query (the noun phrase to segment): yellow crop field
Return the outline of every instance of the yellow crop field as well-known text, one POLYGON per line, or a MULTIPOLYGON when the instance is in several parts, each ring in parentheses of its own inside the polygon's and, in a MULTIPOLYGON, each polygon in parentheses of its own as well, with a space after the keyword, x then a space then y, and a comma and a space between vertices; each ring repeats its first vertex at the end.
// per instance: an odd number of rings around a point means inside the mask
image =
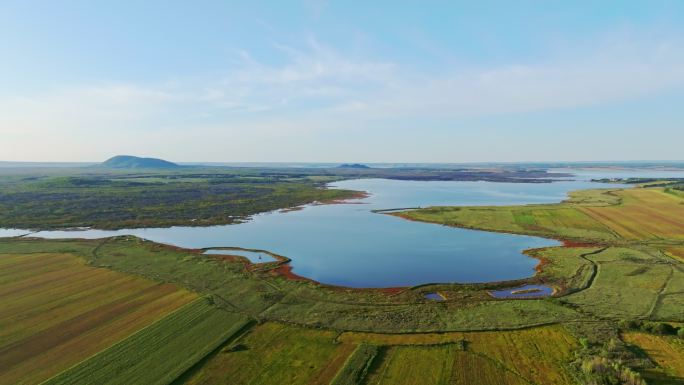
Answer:
MULTIPOLYGON (((474 364, 494 366, 501 368, 499 383, 516 383, 516 378, 521 378, 529 382, 549 384, 569 384, 574 383, 563 366, 572 359, 572 352, 578 345, 574 338, 561 326, 549 326, 516 331, 480 332, 461 332, 394 335, 350 332, 342 334, 338 339, 345 343, 359 343, 364 342, 382 345, 409 345, 414 349, 432 349, 431 345, 453 342, 454 346, 464 341, 466 353, 486 359, 457 357, 451 358, 472 362, 475 366, 457 375, 462 377, 471 374, 470 383, 476 384, 481 367, 474 364)), ((390 351, 392 357, 404 355, 412 356, 413 350, 394 349, 390 351)))
POLYGON ((669 255, 678 260, 682 262, 684 262, 684 246, 680 247, 676 247, 670 248, 668 249, 669 255))
POLYGON ((197 295, 168 284, 162 284, 101 268, 89 267, 78 257, 70 254, 38 253, 17 255, 0 254, 0 369, 0 384, 26 384, 40 382, 87 358, 193 300, 197 295))
MULTIPOLYGON (((623 335, 623 339, 627 342, 638 346, 645 351, 648 356, 658 365, 658 369, 645 373, 645 376, 654 378, 653 383, 668 383, 661 377, 670 378, 684 378, 684 341, 675 337, 669 336, 661 336, 638 332, 630 332, 623 335)), ((678 381, 671 383, 680 383, 678 381)))
POLYGON ((594 207, 580 207, 583 211, 596 220, 607 226, 624 238, 631 239, 655 239, 659 238, 678 239, 684 239, 684 199, 677 195, 669 194, 660 189, 651 188, 647 189, 636 188, 617 191, 617 193, 622 199, 622 203, 616 206, 594 207))

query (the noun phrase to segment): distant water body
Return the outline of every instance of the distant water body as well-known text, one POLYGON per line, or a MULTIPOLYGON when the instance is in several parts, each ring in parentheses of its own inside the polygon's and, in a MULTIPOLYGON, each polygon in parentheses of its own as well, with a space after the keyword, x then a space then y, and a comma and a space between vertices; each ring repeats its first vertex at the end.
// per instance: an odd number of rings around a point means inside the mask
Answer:
MULTIPOLYGON (((577 180, 535 184, 515 183, 439 181, 435 182, 374 179, 351 180, 334 183, 329 187, 367 191, 370 197, 343 204, 309 205, 298 211, 283 212, 279 211, 256 215, 250 220, 241 224, 205 227, 184 227, 132 229, 113 231, 92 230, 78 231, 44 231, 33 235, 48 238, 99 238, 117 235, 134 235, 157 242, 188 248, 235 247, 266 250, 291 258, 294 273, 323 283, 351 287, 392 287, 451 282, 469 283, 521 279, 533 275, 537 260, 520 253, 526 249, 558 245, 556 241, 543 238, 452 228, 434 224, 414 222, 391 216, 371 212, 371 210, 442 205, 513 205, 558 202, 566 198, 569 191, 617 186, 589 182, 588 179, 603 177, 599 175, 586 176, 581 174, 577 180)), ((9 234, 20 235, 21 230, 9 234)), ((630 176, 643 176, 633 172, 630 176)))

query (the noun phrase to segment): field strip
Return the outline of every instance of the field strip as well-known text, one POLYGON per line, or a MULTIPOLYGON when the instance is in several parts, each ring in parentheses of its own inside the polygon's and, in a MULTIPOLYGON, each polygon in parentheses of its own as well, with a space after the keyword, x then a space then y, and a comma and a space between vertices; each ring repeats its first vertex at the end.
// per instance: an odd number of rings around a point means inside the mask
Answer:
POLYGON ((359 384, 365 378, 370 367, 377 356, 381 347, 374 345, 362 343, 358 345, 349 357, 348 357, 331 382, 330 385, 350 385, 359 384))
POLYGON ((518 377, 525 382, 531 385, 541 385, 534 382, 527 378, 517 371, 500 361, 493 357, 491 357, 485 353, 479 352, 472 352, 466 350, 465 353, 475 355, 483 358, 484 359, 488 360, 501 369, 509 372, 518 377))
POLYGON ((49 385, 85 383, 102 385, 109 384, 127 385, 132 384, 149 384, 164 385, 169 384, 251 322, 247 317, 216 308, 205 298, 200 298, 153 324, 43 383, 49 385))
POLYGON ((660 304, 666 290, 674 275, 674 267, 670 266, 670 271, 667 278, 659 290, 655 298, 651 307, 646 315, 646 319, 651 319, 653 315, 657 309, 660 304))
POLYGON ((0 255, 0 262, 3 278, 0 282, 0 365, 0 384, 35 383, 46 380, 69 367, 124 339, 196 299, 195 294, 169 284, 164 284, 102 268, 88 266, 79 256, 68 253, 36 253, 13 253, 0 255))

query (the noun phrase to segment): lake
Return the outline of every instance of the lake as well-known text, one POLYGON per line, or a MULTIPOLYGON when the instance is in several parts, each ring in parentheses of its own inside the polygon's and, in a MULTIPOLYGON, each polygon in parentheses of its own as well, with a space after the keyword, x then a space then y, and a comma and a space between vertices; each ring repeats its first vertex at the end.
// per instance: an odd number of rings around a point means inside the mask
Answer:
MULTIPOLYGON (((157 242, 188 248, 208 248, 235 247, 268 251, 291 258, 294 273, 327 284, 351 287, 393 287, 452 282, 469 283, 519 279, 533 276, 537 260, 520 253, 526 249, 558 245, 556 241, 543 238, 452 228, 434 224, 414 222, 391 216, 375 213, 370 210, 441 205, 511 205, 558 202, 566 198, 568 191, 593 188, 615 188, 615 184, 592 183, 588 179, 604 177, 600 172, 579 172, 576 180, 550 183, 516 183, 433 181, 402 181, 378 179, 349 180, 331 184, 330 188, 342 188, 369 192, 369 197, 342 204, 309 205, 295 211, 277 211, 256 215, 245 223, 210 227, 179 227, 117 230, 45 231, 33 235, 48 238, 100 238, 117 235, 134 235, 157 242)), ((632 170, 620 173, 622 177, 638 177, 653 173, 632 170)), ((0 230, 0 236, 14 236, 24 234, 24 230, 0 230)), ((684 177, 684 171, 667 175, 684 177)))
POLYGON ((391 287, 450 282, 472 283, 519 279, 533 275, 537 261, 520 253, 526 249, 557 245, 556 241, 535 237, 477 231, 409 221, 395 217, 371 212, 370 210, 439 205, 498 205, 559 202, 564 199, 568 191, 609 186, 580 180, 538 184, 440 181, 433 182, 366 179, 336 182, 330 187, 369 191, 370 197, 343 204, 310 205, 296 211, 259 214, 243 224, 205 227, 184 227, 132 229, 113 231, 90 230, 80 231, 44 231, 34 235, 49 238, 96 238, 128 234, 163 243, 189 248, 235 247, 266 250, 292 258, 293 273, 327 284, 354 287, 391 287))

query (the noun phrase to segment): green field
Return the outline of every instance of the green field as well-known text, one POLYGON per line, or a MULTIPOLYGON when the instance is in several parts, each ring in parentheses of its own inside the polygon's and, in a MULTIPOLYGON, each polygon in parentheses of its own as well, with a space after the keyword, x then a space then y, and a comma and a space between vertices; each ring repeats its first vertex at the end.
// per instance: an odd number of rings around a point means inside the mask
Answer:
POLYGON ((515 331, 485 332, 461 332, 401 335, 350 332, 341 334, 339 340, 345 343, 368 343, 393 347, 383 352, 369 376, 377 381, 369 383, 392 383, 402 378, 416 378, 434 376, 428 383, 476 383, 484 371, 490 373, 487 381, 507 383, 573 384, 570 373, 565 367, 572 359, 572 354, 578 345, 576 339, 561 326, 547 326, 515 331), (435 355, 439 358, 424 360, 418 357, 435 355), (468 363, 469 366, 463 367, 458 363, 468 363), (493 373, 488 368, 498 368, 493 373))
POLYGON ((328 368, 330 364, 339 364, 338 356, 344 357, 351 352, 345 346, 332 343, 335 333, 331 331, 320 331, 274 323, 266 323, 256 327, 229 346, 224 348, 205 363, 191 376, 187 380, 186 384, 217 384, 221 383, 244 384, 328 384, 338 367, 328 368))
POLYGON ((247 317, 218 309, 205 299, 200 298, 159 321, 49 380, 45 385, 94 384, 156 384, 161 385, 170 384, 209 354, 249 324, 247 317))
POLYGON ((126 337, 195 299, 196 295, 173 285, 160 283, 104 269, 86 266, 82 259, 67 253, 47 253, 15 254, 0 254, 0 369, 0 384, 35 383, 50 377, 126 337))

